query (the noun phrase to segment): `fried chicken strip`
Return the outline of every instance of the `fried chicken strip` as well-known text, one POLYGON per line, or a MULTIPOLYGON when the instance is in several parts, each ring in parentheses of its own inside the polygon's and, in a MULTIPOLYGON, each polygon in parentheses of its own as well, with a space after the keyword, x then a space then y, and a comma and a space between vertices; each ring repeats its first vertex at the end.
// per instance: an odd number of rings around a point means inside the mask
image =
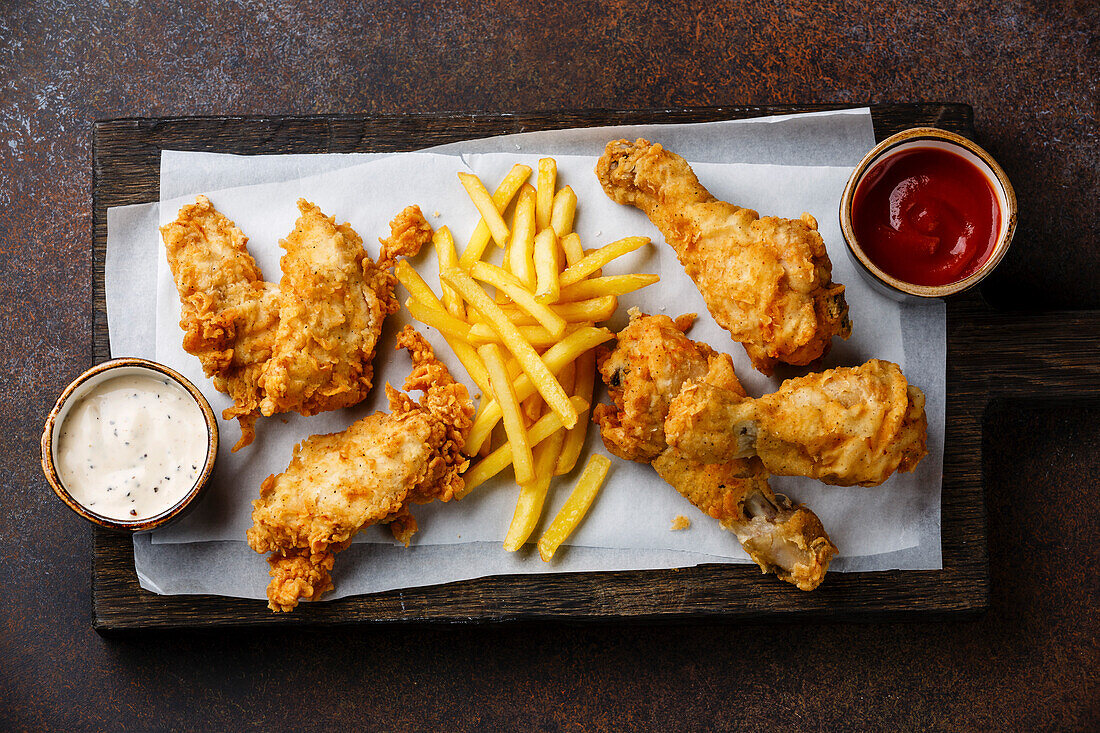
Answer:
POLYGON ((836 550, 814 512, 770 490, 767 472, 757 458, 732 459, 709 463, 692 460, 667 444, 664 431, 668 409, 686 383, 697 381, 745 396, 728 355, 718 353, 705 344, 689 340, 683 333, 694 320, 693 314, 673 320, 665 316, 648 316, 633 310, 629 325, 619 334, 616 349, 599 353, 599 368, 614 405, 597 405, 594 415, 606 447, 620 458, 651 464, 661 477, 698 508, 720 521, 723 527, 735 533, 746 551, 765 573, 772 572, 803 590, 814 590, 822 581, 836 550))
POLYGON ((431 230, 417 207, 406 208, 391 224, 391 240, 381 240, 383 247, 378 265, 365 254, 360 236, 347 224, 338 224, 313 204, 303 199, 297 203, 301 214, 292 233, 279 244, 287 251, 280 261, 284 275, 280 284, 280 319, 275 348, 261 378, 264 397, 259 408, 265 416, 292 410, 307 416, 356 404, 366 397, 372 387, 374 351, 386 316, 398 310, 394 277, 387 269, 398 254, 415 254, 431 237, 431 230))
POLYGON ((264 480, 252 514, 254 524, 246 536, 251 548, 260 553, 272 553, 269 559, 271 580, 268 590, 269 606, 274 611, 291 611, 301 599, 314 600, 333 587, 331 576, 334 555, 348 546, 353 536, 365 526, 389 522, 395 536, 406 544, 417 527, 408 507, 436 500, 449 501, 464 486, 460 475, 469 463, 461 453, 472 422, 473 407, 465 386, 455 381, 424 339, 409 325, 398 336, 398 347, 410 351, 414 367, 403 388, 425 393, 419 402, 387 385, 391 413, 379 412, 359 420, 343 432, 309 437, 296 447, 287 471, 264 480))
POLYGON ((216 389, 229 395, 235 404, 223 412, 223 419, 238 419, 243 433, 237 448, 250 443, 254 435, 254 426, 264 394, 260 381, 265 365, 271 356, 279 321, 279 292, 276 286, 264 280, 256 263, 247 250, 247 238, 233 222, 217 211, 205 196, 199 196, 195 204, 184 206, 175 221, 161 228, 169 263, 181 302, 180 327, 184 330, 183 348, 199 359, 207 376, 212 377, 216 389))
POLYGON ((833 336, 848 338, 851 329, 843 286, 831 281, 831 263, 814 218, 805 212, 799 220, 761 216, 755 211, 716 199, 700 183, 686 160, 645 139, 632 143, 625 140, 610 141, 595 170, 607 195, 616 202, 640 208, 664 236, 699 289, 716 322, 743 344, 755 368, 770 376, 777 362, 805 366, 828 352, 833 336))
POLYGON ((758 456, 772 474, 807 476, 837 486, 877 486, 898 471, 911 472, 927 452, 927 424, 924 408, 925 397, 919 388, 909 384, 895 363, 874 359, 859 367, 834 369, 785 381, 777 392, 754 400, 738 392, 700 382, 688 383, 671 402, 664 428, 669 444, 691 459, 710 462, 758 456))

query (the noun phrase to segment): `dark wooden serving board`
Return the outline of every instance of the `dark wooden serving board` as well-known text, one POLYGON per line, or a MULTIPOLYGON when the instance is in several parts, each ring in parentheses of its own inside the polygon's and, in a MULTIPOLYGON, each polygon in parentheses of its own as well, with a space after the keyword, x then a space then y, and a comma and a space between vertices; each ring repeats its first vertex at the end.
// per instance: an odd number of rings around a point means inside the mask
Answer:
MULTIPOLYGON (((272 614, 263 602, 207 596, 159 596, 141 589, 135 574, 131 538, 96 529, 94 575, 95 626, 99 631, 236 626, 329 625, 406 621, 467 622, 537 619, 599 620, 752 619, 818 619, 855 620, 979 613, 989 606, 986 521, 981 478, 982 415, 992 396, 1045 398, 1093 396, 1100 384, 1100 315, 1092 313, 1007 314, 994 311, 975 293, 949 302, 948 323, 946 431, 942 507, 943 570, 832 574, 815 593, 802 593, 749 565, 710 565, 674 570, 494 577, 302 605, 292 614, 272 614)), ((109 358, 103 267, 106 248, 107 208, 159 199, 159 158, 162 148, 246 154, 403 151, 462 140, 526 131, 602 125, 711 121, 836 108, 840 105, 534 113, 127 119, 96 123, 93 148, 94 259, 94 358, 98 362, 109 358)), ((973 138, 971 108, 960 104, 906 104, 871 107, 877 139, 917 125, 938 126, 973 138)))

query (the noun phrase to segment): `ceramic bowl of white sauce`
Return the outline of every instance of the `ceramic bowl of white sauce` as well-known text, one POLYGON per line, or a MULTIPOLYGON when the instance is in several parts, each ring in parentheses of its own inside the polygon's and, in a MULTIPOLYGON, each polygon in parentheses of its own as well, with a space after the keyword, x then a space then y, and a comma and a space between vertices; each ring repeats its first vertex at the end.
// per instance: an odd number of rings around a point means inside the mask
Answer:
POLYGON ((176 521, 198 502, 212 472, 219 445, 218 422, 207 400, 192 383, 171 368, 145 359, 125 358, 107 361, 84 372, 63 391, 46 421, 41 443, 43 472, 54 491, 72 510, 101 527, 128 533, 150 531, 176 521))

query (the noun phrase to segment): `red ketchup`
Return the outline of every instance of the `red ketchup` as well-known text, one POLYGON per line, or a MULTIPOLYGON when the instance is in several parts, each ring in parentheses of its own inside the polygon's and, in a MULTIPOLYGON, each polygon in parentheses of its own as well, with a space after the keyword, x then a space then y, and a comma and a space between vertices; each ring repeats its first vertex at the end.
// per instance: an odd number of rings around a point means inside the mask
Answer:
POLYGON ((996 194, 985 175, 972 163, 958 154, 940 148, 914 147, 888 156, 868 170, 855 192, 852 208, 852 223, 859 246, 880 269, 899 280, 918 285, 933 286, 958 282, 973 273, 990 257, 997 240, 1001 214, 996 194))

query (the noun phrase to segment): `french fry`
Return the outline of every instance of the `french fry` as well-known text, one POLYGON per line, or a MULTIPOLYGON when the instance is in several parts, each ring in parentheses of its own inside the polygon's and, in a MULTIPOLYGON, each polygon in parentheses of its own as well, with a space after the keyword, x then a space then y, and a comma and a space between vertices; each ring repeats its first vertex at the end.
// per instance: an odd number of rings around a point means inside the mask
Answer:
POLYGON ((528 290, 535 286, 535 273, 532 259, 536 227, 535 221, 536 191, 531 185, 524 185, 519 195, 513 217, 512 235, 506 255, 505 262, 506 267, 528 290))
MULTIPOLYGON (((423 279, 403 258, 395 266, 395 274, 397 278, 415 300, 425 306, 441 313, 447 314, 443 304, 423 279)), ((485 396, 493 394, 486 369, 475 349, 468 343, 443 333, 444 338, 466 370, 468 374, 485 396)), ((499 415, 494 421, 499 420, 499 415)))
MULTIPOLYGON (((609 319, 614 313, 618 304, 618 299, 614 294, 591 299, 547 305, 553 312, 560 316, 570 324, 589 324, 609 319)), ((538 324, 536 320, 528 314, 509 305, 502 307, 509 319, 518 326, 538 324)))
POLYGON ((552 471, 556 458, 564 439, 564 429, 559 429, 534 449, 536 480, 531 484, 521 486, 514 514, 503 544, 505 550, 511 552, 519 550, 531 535, 540 519, 552 476, 552 471))
MULTIPOLYGON (((439 271, 459 265, 453 238, 448 227, 444 226, 434 232, 433 242, 436 252, 439 271)), ((465 318, 465 310, 464 305, 456 292, 452 288, 441 281, 442 301, 447 311, 457 318, 461 319, 465 318)))
POLYGON ((408 298, 405 302, 406 307, 413 318, 440 331, 442 334, 466 341, 470 340, 471 327, 446 311, 429 306, 413 298, 408 298))
MULTIPOLYGON (((575 366, 575 362, 568 363, 555 375, 561 385, 568 393, 572 394, 574 390, 575 366)), ((586 421, 580 420, 574 428, 581 426, 586 421)), ((537 394, 528 400, 537 399, 537 394)), ((542 413, 538 413, 534 415, 536 419, 542 413)), ((528 417, 531 418, 532 412, 528 411, 528 417)), ((587 401, 591 400, 590 396, 587 401)))
MULTIPOLYGON (((474 489, 501 472, 512 463, 512 452, 509 445, 505 444, 474 465, 463 474, 464 486, 462 490, 456 493, 456 498, 461 499, 474 489)), ((553 412, 548 412, 526 431, 528 443, 534 447, 563 427, 560 416, 553 412)), ((581 399, 573 399, 572 404, 578 414, 585 414, 590 406, 581 399)), ((478 451, 471 451, 466 454, 471 455, 478 451)), ((466 447, 469 448, 469 440, 466 447)))
POLYGON ((394 268, 396 278, 409 292, 413 298, 427 306, 434 306, 441 310, 446 310, 441 301, 426 282, 406 260, 402 259, 397 262, 394 268))
MULTIPOLYGON (((575 425, 578 417, 567 395, 533 347, 523 339, 516 327, 509 321, 500 308, 470 276, 456 267, 443 272, 443 277, 452 284, 463 298, 487 318, 494 329, 500 334, 505 345, 512 353, 550 408, 562 418, 563 425, 570 428, 575 425)), ((564 321, 560 321, 563 325, 560 330, 564 333, 564 321)))
MULTIPOLYGON (((535 298, 520 282, 516 277, 491 264, 479 261, 474 264, 469 273, 472 277, 489 284, 506 293, 516 305, 534 318, 551 333, 562 335, 567 325, 566 321, 545 305, 539 302, 535 298)), ((487 313, 482 313, 486 317, 491 319, 487 313)))
POLYGON ((534 266, 536 278, 535 294, 551 302, 556 301, 560 292, 559 276, 561 268, 558 243, 554 228, 550 227, 542 230, 535 238, 534 245, 534 266))
POLYGON ((508 241, 509 230, 491 197, 478 177, 472 174, 461 172, 457 174, 464 188, 486 223, 494 240, 500 247, 504 247, 508 241))
POLYGON ((574 232, 561 237, 560 244, 565 256, 567 266, 571 266, 582 260, 585 254, 579 236, 574 232))
POLYGON ((545 404, 540 395, 535 394, 522 402, 520 406, 523 414, 528 424, 532 424, 538 420, 544 412, 544 408, 545 404))
POLYGON ((533 483, 535 476, 532 453, 513 384, 508 376, 506 367, 499 347, 494 344, 486 344, 478 349, 478 353, 487 368, 496 401, 501 407, 504 425, 510 447, 517 482, 521 484, 533 483))
POLYGON ((626 237, 599 248, 587 254, 579 261, 571 265, 561 274, 560 283, 563 288, 581 281, 616 258, 635 250, 650 242, 649 237, 626 237))
POLYGON ((611 295, 620 296, 650 285, 659 281, 659 276, 655 274, 628 274, 584 279, 579 282, 567 286, 563 284, 559 297, 559 303, 574 302, 611 295))
MULTIPOLYGON (((614 335, 607 328, 581 328, 568 335, 542 355, 541 360, 549 371, 553 373, 560 372, 566 364, 571 363, 582 354, 611 339, 614 335)), ((477 415, 466 442, 468 456, 477 453, 483 443, 489 436, 502 415, 500 405, 491 402, 477 415)), ((535 387, 528 375, 524 374, 515 381, 515 388, 518 400, 525 399, 535 392, 535 387)))
POLYGON ((556 185, 556 161, 552 158, 543 158, 538 161, 536 215, 537 229, 541 231, 550 225, 554 197, 556 185))
MULTIPOLYGON (((517 163, 493 193, 492 198, 495 207, 499 213, 503 214, 514 197, 530 176, 531 167, 517 163)), ((487 223, 482 218, 475 229, 459 262, 460 267, 467 269, 476 261, 481 259, 492 237, 487 223)))
MULTIPOLYGON (((516 326, 522 337, 536 349, 544 349, 552 346, 561 340, 562 336, 553 334, 539 324, 523 324, 516 326)), ((486 323, 478 322, 470 326, 467 339, 472 345, 479 346, 486 343, 503 343, 502 337, 486 323)), ((570 333, 578 327, 572 324, 572 328, 567 327, 565 334, 570 333)))
POLYGON ((565 186, 554 195, 550 221, 550 227, 554 229, 558 237, 562 238, 571 233, 576 210, 577 198, 571 187, 565 186))
MULTIPOLYGON (((555 464, 554 475, 560 475, 567 474, 573 470, 579 457, 585 441, 590 420, 582 420, 573 428, 567 431, 555 464)), ((590 402, 592 398, 595 378, 595 350, 590 350, 579 357, 574 364, 574 376, 572 390, 573 395, 590 402)))
POLYGON ((603 484, 610 466, 610 460, 604 455, 596 454, 591 456, 569 497, 538 542, 539 554, 543 561, 549 562, 562 542, 574 531, 584 517, 603 484))

